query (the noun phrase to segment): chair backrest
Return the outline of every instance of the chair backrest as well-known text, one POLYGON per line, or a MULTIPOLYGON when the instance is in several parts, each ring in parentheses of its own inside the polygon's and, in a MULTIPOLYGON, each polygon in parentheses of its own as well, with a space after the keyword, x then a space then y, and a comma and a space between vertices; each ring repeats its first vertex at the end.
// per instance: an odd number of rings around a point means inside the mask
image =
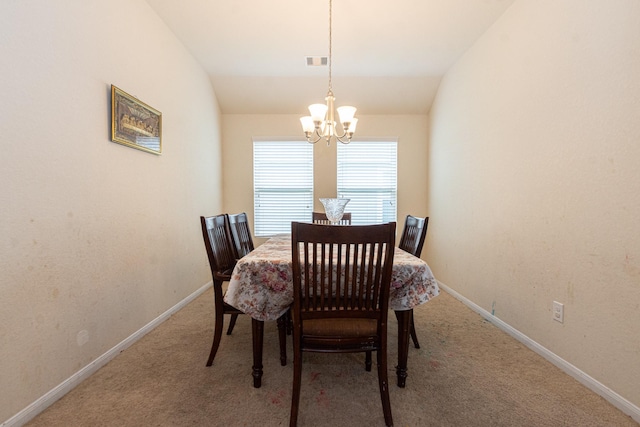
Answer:
POLYGON ((235 247, 237 258, 241 258, 254 250, 254 246, 248 221, 247 213, 243 212, 244 213, 232 214, 228 215, 229 224, 235 247))
MULTIPOLYGON (((326 215, 326 213, 322 212, 312 212, 312 222, 318 224, 331 224, 326 215)), ((351 225, 351 213, 345 212, 339 222, 339 225, 351 225)))
POLYGON ((232 237, 226 213, 209 217, 200 216, 203 236, 213 277, 215 279, 222 275, 230 275, 236 263, 236 255, 232 237))
POLYGON ((338 227, 320 224, 292 222, 292 261, 294 300, 294 319, 333 318, 371 318, 386 323, 395 241, 395 222, 384 224, 344 227, 338 227))
POLYGON ((407 215, 402 235, 399 244, 399 248, 420 258, 423 247, 427 231, 429 217, 421 218, 407 215))

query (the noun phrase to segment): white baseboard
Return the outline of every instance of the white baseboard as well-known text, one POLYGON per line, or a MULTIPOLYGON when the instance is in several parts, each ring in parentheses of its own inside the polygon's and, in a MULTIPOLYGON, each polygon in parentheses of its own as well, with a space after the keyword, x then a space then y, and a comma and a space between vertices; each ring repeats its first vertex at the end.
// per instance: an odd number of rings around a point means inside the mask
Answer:
POLYGON ((75 387, 105 365, 116 356, 147 334, 200 295, 213 285, 211 281, 206 284, 137 331, 80 370, 22 410, 1 424, 0 427, 19 427, 25 424, 58 400, 75 387))
POLYGON ((640 408, 618 394, 582 371, 509 325, 447 286, 438 281, 439 287, 479 314, 485 319, 513 337, 535 352, 543 357, 566 373, 574 378, 636 421, 640 423, 640 408))

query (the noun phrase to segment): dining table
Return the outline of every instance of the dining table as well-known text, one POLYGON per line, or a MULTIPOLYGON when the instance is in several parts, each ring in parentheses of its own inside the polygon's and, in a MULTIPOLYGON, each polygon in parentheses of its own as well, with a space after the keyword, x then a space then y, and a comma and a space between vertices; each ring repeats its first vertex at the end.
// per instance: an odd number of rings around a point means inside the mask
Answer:
MULTIPOLYGON (((238 260, 233 270, 224 301, 248 315, 252 318, 253 353, 253 386, 259 389, 263 372, 262 357, 264 322, 277 320, 280 334, 284 334, 284 315, 293 303, 292 255, 290 234, 273 236, 249 253, 238 260)), ((405 387, 406 381, 411 318, 414 308, 427 302, 440 293, 439 288, 430 268, 424 260, 396 247, 395 249, 389 298, 389 308, 394 311, 398 322, 398 363, 396 367, 397 383, 398 387, 405 387)), ((281 364, 286 365, 286 355, 281 364)))

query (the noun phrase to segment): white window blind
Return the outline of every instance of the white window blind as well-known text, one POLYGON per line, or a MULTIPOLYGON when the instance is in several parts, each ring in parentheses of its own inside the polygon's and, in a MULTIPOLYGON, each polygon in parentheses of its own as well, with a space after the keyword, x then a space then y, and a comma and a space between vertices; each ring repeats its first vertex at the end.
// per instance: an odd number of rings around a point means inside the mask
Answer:
POLYGON ((397 195, 397 141, 352 141, 349 145, 338 144, 337 153, 337 191, 338 197, 351 199, 345 210, 352 213, 352 225, 361 225, 383 223, 396 221, 397 213, 396 205, 397 195))
POLYGON ((313 203, 313 146, 305 141, 272 141, 254 140, 253 149, 254 193, 254 232, 256 236, 265 237, 283 233, 291 233, 291 221, 309 221, 312 215, 313 203))

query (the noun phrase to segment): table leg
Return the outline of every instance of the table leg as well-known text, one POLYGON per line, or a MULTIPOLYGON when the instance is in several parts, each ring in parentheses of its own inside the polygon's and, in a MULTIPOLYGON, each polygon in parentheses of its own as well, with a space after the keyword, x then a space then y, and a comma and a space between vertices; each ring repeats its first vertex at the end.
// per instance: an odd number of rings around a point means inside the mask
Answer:
POLYGON ((263 372, 262 358, 263 348, 264 322, 253 319, 252 320, 253 355, 253 376, 254 388, 261 388, 261 380, 263 372))
POLYGON ((407 369, 408 353, 410 333, 409 332, 411 316, 411 310, 403 310, 401 311, 394 311, 398 322, 398 365, 396 366, 397 382, 398 387, 404 388, 407 376, 407 369))
POLYGON ((279 337, 280 351, 280 358, 281 366, 286 366, 287 359, 286 352, 286 337, 288 325, 288 321, 289 317, 288 312, 280 316, 277 320, 277 325, 279 337))

